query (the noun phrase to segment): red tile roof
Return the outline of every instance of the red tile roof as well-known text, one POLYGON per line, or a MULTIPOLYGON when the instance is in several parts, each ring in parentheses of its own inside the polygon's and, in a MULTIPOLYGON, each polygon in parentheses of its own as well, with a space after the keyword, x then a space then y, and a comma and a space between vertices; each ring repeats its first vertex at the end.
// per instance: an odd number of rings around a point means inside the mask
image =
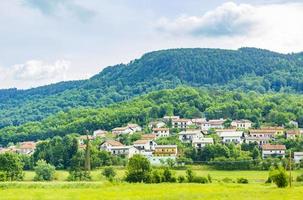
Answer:
POLYGON ((265 150, 286 150, 286 146, 284 145, 276 145, 268 144, 264 144, 263 146, 262 144, 262 149, 265 150))

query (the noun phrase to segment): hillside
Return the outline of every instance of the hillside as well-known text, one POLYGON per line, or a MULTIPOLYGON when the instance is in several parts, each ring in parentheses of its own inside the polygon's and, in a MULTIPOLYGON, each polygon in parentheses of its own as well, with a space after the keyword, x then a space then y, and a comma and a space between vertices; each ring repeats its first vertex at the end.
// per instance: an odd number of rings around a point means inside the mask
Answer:
POLYGON ((211 88, 225 88, 229 90, 239 89, 244 91, 251 90, 257 91, 263 93, 267 91, 279 91, 299 93, 303 92, 303 54, 281 54, 264 50, 252 48, 242 48, 238 50, 204 49, 175 49, 158 51, 145 54, 139 59, 133 61, 126 65, 122 64, 106 68, 98 74, 87 80, 66 82, 59 83, 27 90, 18 90, 14 89, 0 90, 0 128, 12 125, 19 125, 31 121, 39 121, 52 114, 62 111, 66 111, 72 108, 79 107, 102 107, 117 102, 128 100, 135 96, 161 89, 174 88, 180 85, 184 85, 197 87, 201 86, 211 88))
POLYGON ((5 145, 11 142, 16 142, 30 140, 37 140, 74 133, 84 134, 86 129, 91 131, 99 129, 111 130, 113 128, 121 126, 131 122, 137 123, 143 126, 153 119, 162 117, 165 115, 178 115, 185 118, 191 118, 204 116, 210 119, 217 118, 246 119, 250 119, 257 125, 264 123, 275 125, 287 124, 291 120, 295 120, 299 122, 299 126, 303 127, 303 95, 293 94, 261 94, 254 92, 245 93, 228 91, 220 91, 202 90, 194 88, 183 87, 179 88, 154 92, 136 98, 130 101, 121 103, 114 104, 108 107, 95 109, 91 108, 78 108, 72 109, 66 112, 60 112, 54 115, 48 117, 40 122, 31 122, 15 127, 7 127, 0 130, 0 145, 5 145))

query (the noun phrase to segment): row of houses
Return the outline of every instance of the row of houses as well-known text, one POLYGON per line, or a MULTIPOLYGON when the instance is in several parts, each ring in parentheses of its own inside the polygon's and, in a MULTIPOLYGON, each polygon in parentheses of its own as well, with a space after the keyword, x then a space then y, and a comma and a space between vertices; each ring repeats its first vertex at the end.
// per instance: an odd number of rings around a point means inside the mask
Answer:
POLYGON ((16 146, 12 146, 5 148, 0 148, 0 153, 12 152, 16 153, 29 155, 33 153, 34 153, 36 146, 36 142, 30 141, 25 141, 27 142, 22 142, 16 146))
POLYGON ((133 145, 127 146, 126 146, 119 142, 114 140, 108 140, 101 144, 100 149, 109 152, 113 155, 126 156, 124 157, 131 158, 134 154, 139 154, 144 156, 154 165, 159 165, 163 162, 164 162, 168 159, 170 159, 175 160, 177 156, 178 152, 177 149, 177 145, 159 145, 153 140, 155 139, 151 139, 150 140, 151 136, 146 136, 141 139, 134 142, 133 145))

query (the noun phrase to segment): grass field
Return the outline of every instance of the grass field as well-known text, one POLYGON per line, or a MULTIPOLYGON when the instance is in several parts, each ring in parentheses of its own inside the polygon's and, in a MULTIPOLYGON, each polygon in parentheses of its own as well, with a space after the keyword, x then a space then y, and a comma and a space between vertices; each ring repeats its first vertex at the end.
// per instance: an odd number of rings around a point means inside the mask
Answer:
MULTIPOLYGON (((112 200, 145 200, 155 199, 159 200, 196 199, 228 199, 239 200, 243 199, 247 200, 256 199, 260 200, 264 199, 269 200, 282 200, 286 199, 297 200, 303 200, 303 184, 295 183, 292 188, 279 189, 273 184, 268 185, 264 183, 268 176, 268 171, 221 171, 203 170, 196 168, 194 170, 197 175, 205 176, 209 173, 213 178, 215 182, 208 184, 177 184, 179 183, 147 184, 109 183, 101 176, 100 170, 92 172, 93 182, 68 182, 64 181, 69 174, 65 171, 61 171, 57 172, 57 176, 58 180, 49 183, 31 182, 35 172, 26 172, 25 182, 0 183, 0 200, 90 200, 98 199, 105 200, 109 199, 112 200), (236 180, 237 178, 242 177, 249 179, 249 184, 224 183, 219 180, 227 177, 236 180)), ((185 174, 185 170, 174 170, 175 175, 185 174)), ((124 169, 117 170, 120 179, 124 174, 124 169)), ((294 177, 303 173, 303 171, 293 171, 294 177)))

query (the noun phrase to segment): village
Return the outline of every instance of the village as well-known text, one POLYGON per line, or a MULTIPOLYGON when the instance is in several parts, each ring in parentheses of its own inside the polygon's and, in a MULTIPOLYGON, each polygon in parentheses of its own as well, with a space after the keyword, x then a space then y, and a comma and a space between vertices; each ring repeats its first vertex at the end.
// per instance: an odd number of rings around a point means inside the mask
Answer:
MULTIPOLYGON (((116 156, 122 156, 130 159, 133 155, 138 154, 145 156, 154 165, 160 165, 164 163, 168 160, 176 160, 179 155, 177 144, 167 144, 163 145, 157 144, 157 140, 161 138, 168 138, 173 136, 178 138, 180 142, 190 145, 198 151, 202 149, 207 145, 212 145, 215 143, 213 135, 219 138, 221 144, 228 144, 232 143, 236 145, 245 143, 248 144, 253 143, 258 145, 262 154, 262 158, 274 157, 285 158, 287 149, 285 145, 275 143, 276 138, 281 137, 292 140, 303 137, 303 130, 297 128, 297 122, 290 122, 293 128, 287 129, 281 126, 253 128, 253 124, 250 120, 244 119, 230 121, 228 124, 226 119, 218 119, 206 120, 205 118, 185 119, 178 116, 164 116, 163 118, 149 123, 146 130, 150 130, 150 133, 145 133, 142 127, 137 124, 130 123, 122 127, 116 127, 110 131, 100 130, 93 131, 92 135, 83 135, 78 137, 79 148, 85 148, 86 140, 92 141, 99 138, 103 141, 100 145, 100 150, 104 150, 116 156), (135 141, 130 145, 125 145, 118 141, 118 138, 123 135, 132 135, 141 133, 141 138, 135 141)), ((31 141, 26 141, 0 149, 0 153, 12 152, 29 155, 33 154, 35 150, 37 142, 31 141)), ((299 163, 303 158, 303 152, 292 152, 294 162, 299 163)))

